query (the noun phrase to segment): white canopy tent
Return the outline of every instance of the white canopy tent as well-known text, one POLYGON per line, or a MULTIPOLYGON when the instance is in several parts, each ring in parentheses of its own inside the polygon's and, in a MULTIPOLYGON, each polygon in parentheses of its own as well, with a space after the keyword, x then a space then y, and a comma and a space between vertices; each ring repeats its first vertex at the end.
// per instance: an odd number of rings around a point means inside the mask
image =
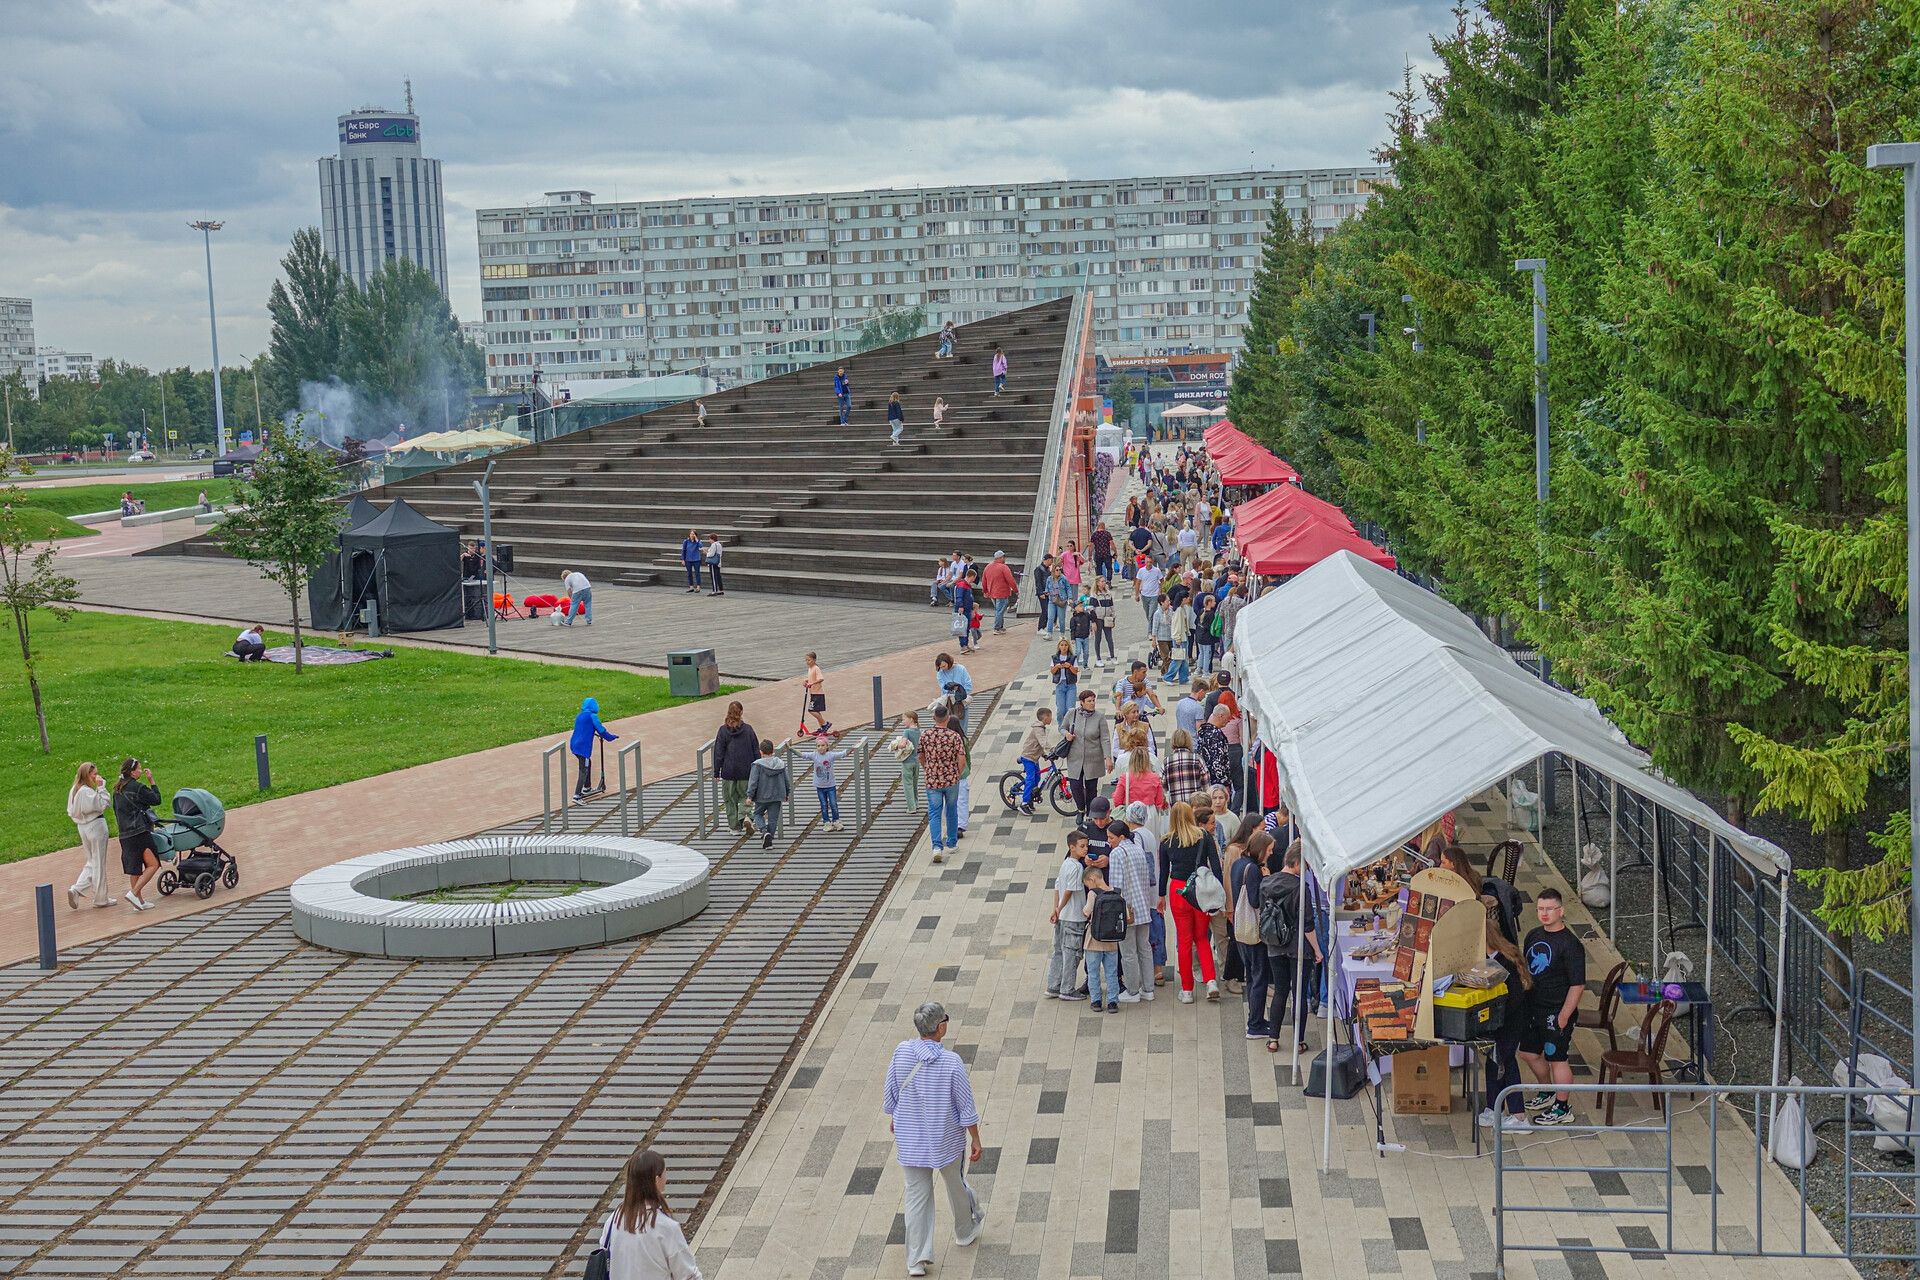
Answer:
MULTIPOLYGON (((1708 831, 1776 881, 1784 896, 1789 859, 1776 845, 1731 825, 1701 799, 1661 776, 1591 702, 1554 688, 1530 675, 1449 602, 1392 572, 1342 550, 1240 610, 1232 643, 1241 668, 1242 702, 1266 746, 1277 754, 1283 795, 1301 830, 1304 859, 1331 894, 1340 877, 1392 851, 1456 807, 1555 751, 1708 831)), ((1710 855, 1707 911, 1713 918, 1715 885, 1710 855)), ((1709 935, 1706 977, 1711 986, 1712 949, 1709 935)), ((1658 878, 1656 869, 1655 937, 1658 941, 1658 878)), ((1333 1000, 1327 1000, 1330 1044, 1333 1000)), ((1777 1018, 1775 1076, 1780 1060, 1777 1018)))

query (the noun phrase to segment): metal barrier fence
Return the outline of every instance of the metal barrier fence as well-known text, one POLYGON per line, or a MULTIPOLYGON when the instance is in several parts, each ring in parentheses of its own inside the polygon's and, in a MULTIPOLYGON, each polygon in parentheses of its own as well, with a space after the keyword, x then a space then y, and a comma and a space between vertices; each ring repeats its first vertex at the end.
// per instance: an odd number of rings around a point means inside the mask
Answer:
MULTIPOLYGON (((1606 848, 1618 796, 1618 872, 1659 869, 1657 887, 1663 933, 1656 948, 1662 955, 1675 949, 1675 934, 1706 929, 1711 895, 1712 945, 1756 991, 1756 1004, 1719 1011, 1722 1020, 1757 1010, 1770 1018, 1783 1007, 1789 1068, 1826 1078, 1837 1064, 1853 1064, 1861 1053, 1873 1053, 1911 1067, 1911 1006, 1891 997, 1909 990, 1883 974, 1857 965, 1820 923, 1789 901, 1786 907, 1785 1000, 1775 989, 1781 931, 1781 895, 1777 881, 1703 830, 1590 770, 1571 767, 1587 842, 1606 848), (1709 894, 1709 858, 1714 892, 1709 894)), ((1658 976, 1658 956, 1634 957, 1636 967, 1655 961, 1651 974, 1658 976)), ((1607 930, 1615 934, 1610 906, 1607 930)))
POLYGON ((617 750, 618 788, 616 803, 619 815, 621 836, 626 837, 636 834, 645 824, 643 762, 640 742, 637 738, 617 750), (628 774, 628 756, 632 756, 632 781, 630 785, 628 774))
MULTIPOLYGON (((1891 1139, 1911 1144, 1920 1134, 1897 1118, 1892 1129, 1872 1123, 1876 1098, 1904 1113, 1914 1090, 1835 1086, 1647 1085, 1574 1084, 1562 1090, 1597 1103, 1605 1096, 1663 1102, 1658 1123, 1613 1125, 1568 1124, 1554 1127, 1554 1135, 1655 1135, 1661 1139, 1662 1162, 1626 1165, 1613 1151, 1601 1146, 1595 1164, 1578 1164, 1559 1152, 1580 1150, 1553 1143, 1552 1163, 1526 1163, 1527 1147, 1511 1152, 1504 1129, 1494 1128, 1496 1276, 1504 1280, 1509 1252, 1759 1257, 1900 1261, 1920 1260, 1920 1210, 1900 1187, 1920 1177, 1911 1167, 1871 1168, 1862 1159, 1875 1141, 1891 1139), (1797 1098, 1804 1116, 1816 1109, 1835 1109, 1846 1129, 1839 1156, 1845 1162, 1841 1209, 1841 1237, 1830 1250, 1812 1237, 1808 1221, 1819 1213, 1809 1194, 1806 1164, 1781 1171, 1794 1182, 1796 1194, 1789 1213, 1797 1224, 1785 1245, 1768 1245, 1767 1165, 1776 1123, 1787 1100, 1797 1098), (1561 1205, 1508 1202, 1510 1173, 1523 1195, 1537 1174, 1656 1178, 1663 1188, 1659 1204, 1572 1203, 1561 1205), (1579 1243, 1554 1230, 1545 1241, 1517 1238, 1517 1220, 1532 1215, 1560 1217, 1629 1215, 1664 1219, 1664 1235, 1628 1241, 1623 1227, 1619 1244, 1579 1243), (1736 1095, 1751 1095, 1752 1220, 1729 1223, 1731 1195, 1723 1190, 1720 1154, 1722 1134, 1738 1130, 1721 1124, 1722 1110, 1744 1116, 1745 1109, 1724 1101, 1736 1095), (1705 1108, 1706 1176, 1688 1176, 1676 1154, 1676 1129, 1705 1108), (1906 1231, 1882 1231, 1863 1241, 1856 1227, 1875 1222, 1905 1222, 1906 1231), (1696 1203, 1676 1208, 1676 1176, 1684 1181, 1691 1201, 1707 1200, 1704 1216, 1696 1203), (1736 1230, 1752 1234, 1752 1248, 1729 1243, 1727 1235, 1736 1230), (1697 1234, 1703 1220, 1708 1230, 1703 1244, 1697 1234), (1675 1104, 1703 1094, 1691 1107, 1675 1104), (1906 1248, 1880 1247, 1899 1240, 1906 1248)), ((1507 1098, 1532 1086, 1514 1085, 1502 1090, 1493 1107, 1503 1115, 1507 1098)), ((1644 1159, 1645 1144, 1635 1143, 1635 1159, 1644 1159)), ((1686 1142, 1697 1143, 1698 1131, 1686 1133, 1686 1142)))
POLYGON ((561 786, 560 829, 563 833, 568 830, 569 818, 566 757, 559 755, 567 749, 567 743, 555 743, 542 751, 541 763, 543 806, 541 825, 543 834, 552 834, 554 810, 551 785, 554 771, 553 765, 557 762, 561 786))

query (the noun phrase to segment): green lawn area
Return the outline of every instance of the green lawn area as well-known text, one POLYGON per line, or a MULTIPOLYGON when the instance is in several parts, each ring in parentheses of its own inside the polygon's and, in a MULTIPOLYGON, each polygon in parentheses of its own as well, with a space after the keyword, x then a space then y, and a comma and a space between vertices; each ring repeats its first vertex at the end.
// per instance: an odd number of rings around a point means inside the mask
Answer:
POLYGON ((97 535, 98 530, 92 527, 74 523, 62 515, 33 506, 22 506, 17 513, 30 538, 34 540, 55 539, 97 535))
POLYGON ((28 495, 27 505, 64 516, 117 509, 122 493, 131 490, 135 497, 144 501, 149 511, 193 505, 203 489, 216 504, 230 495, 233 483, 229 477, 216 479, 149 482, 128 481, 86 485, 39 486, 28 484, 19 487, 28 495))
MULTIPOLYGON (((12 634, 0 659, 0 778, 0 863, 74 845, 78 840, 63 803, 79 761, 92 759, 111 781, 123 756, 136 755, 149 765, 167 802, 182 785, 208 789, 233 808, 548 734, 557 740, 569 729, 583 696, 594 696, 608 721, 673 704, 663 677, 401 647, 391 659, 339 667, 311 667, 297 677, 289 664, 239 664, 224 655, 239 629, 79 611, 64 623, 39 615, 33 627, 52 752, 43 756, 33 729, 31 701, 12 634), (268 733, 274 790, 257 790, 253 735, 268 733)), ((289 642, 286 633, 268 632, 268 646, 289 642)))

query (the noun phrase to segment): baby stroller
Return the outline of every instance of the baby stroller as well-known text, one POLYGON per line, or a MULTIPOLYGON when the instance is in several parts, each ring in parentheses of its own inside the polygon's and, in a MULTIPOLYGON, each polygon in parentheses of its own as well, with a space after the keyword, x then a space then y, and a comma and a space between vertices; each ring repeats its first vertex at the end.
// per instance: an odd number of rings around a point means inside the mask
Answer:
POLYGON ((161 866, 156 882, 162 895, 169 895, 182 884, 190 885, 199 898, 210 898, 217 882, 232 890, 239 882, 237 859, 215 842, 224 829, 225 810, 223 804, 209 792, 194 788, 181 788, 172 799, 172 818, 157 824, 151 831, 161 866))

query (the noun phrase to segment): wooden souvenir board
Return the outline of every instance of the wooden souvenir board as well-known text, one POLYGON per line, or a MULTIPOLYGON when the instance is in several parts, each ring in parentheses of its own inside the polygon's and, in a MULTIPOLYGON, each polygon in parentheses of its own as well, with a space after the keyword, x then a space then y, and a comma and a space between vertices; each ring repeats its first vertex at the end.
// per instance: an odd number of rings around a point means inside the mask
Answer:
POLYGON ((1451 975, 1485 959, 1485 916, 1466 881, 1451 871, 1430 867, 1415 874, 1409 886, 1408 905, 1401 927, 1401 954, 1396 954, 1396 977, 1404 955, 1419 997, 1414 1033, 1418 1039, 1435 1039, 1431 999, 1435 975, 1451 975))

